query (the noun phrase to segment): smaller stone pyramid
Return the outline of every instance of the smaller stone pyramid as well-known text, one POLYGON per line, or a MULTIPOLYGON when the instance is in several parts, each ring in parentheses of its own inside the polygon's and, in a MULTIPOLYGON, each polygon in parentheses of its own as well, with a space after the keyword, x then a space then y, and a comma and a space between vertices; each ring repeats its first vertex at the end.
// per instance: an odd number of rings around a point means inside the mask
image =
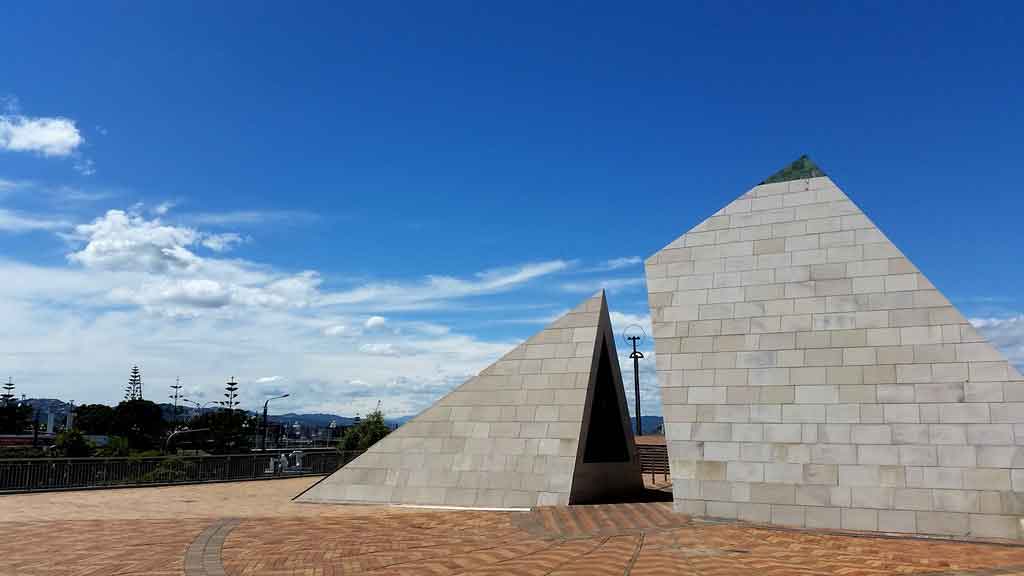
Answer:
POLYGON ((605 296, 602 291, 570 311, 369 449, 358 458, 297 497, 298 501, 314 502, 377 503, 493 508, 514 508, 605 501, 632 496, 642 490, 642 480, 631 429, 605 296))

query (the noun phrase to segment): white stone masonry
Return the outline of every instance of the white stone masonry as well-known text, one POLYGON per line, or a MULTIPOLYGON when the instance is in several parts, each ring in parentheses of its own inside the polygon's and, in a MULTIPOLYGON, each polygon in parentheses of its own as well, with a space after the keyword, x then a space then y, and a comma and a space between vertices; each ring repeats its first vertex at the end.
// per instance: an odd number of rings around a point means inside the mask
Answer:
POLYGON ((646 270, 676 509, 698 515, 796 526, 971 537, 1020 538, 1024 504, 1024 379, 828 177, 758 185, 648 259, 646 270))

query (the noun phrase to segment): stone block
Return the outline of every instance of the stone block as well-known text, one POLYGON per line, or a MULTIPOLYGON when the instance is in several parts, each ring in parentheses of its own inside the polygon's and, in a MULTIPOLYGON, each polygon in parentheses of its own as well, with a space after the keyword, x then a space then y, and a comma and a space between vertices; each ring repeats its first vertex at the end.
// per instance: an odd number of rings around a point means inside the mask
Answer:
POLYGON ((899 447, 888 445, 862 445, 857 447, 859 464, 876 465, 899 465, 899 447))
POLYGON ((938 465, 937 446, 921 445, 911 446, 907 445, 898 447, 899 453, 899 464, 909 466, 934 466, 938 465))
POLYGON ((828 529, 833 530, 842 528, 841 517, 841 509, 837 508, 817 507, 808 507, 805 511, 805 527, 813 529, 828 529))
POLYGON ((977 464, 977 457, 976 448, 973 446, 938 445, 938 451, 939 465, 947 467, 975 467, 977 464))
POLYGON ((826 411, 824 405, 782 405, 782 421, 788 423, 826 423, 826 411))
POLYGON ((833 404, 839 402, 839 387, 834 385, 804 385, 795 387, 795 399, 797 404, 833 404))
POLYGON ((1021 525, 1018 518, 1013 516, 1003 516, 972 514, 969 517, 969 532, 972 537, 985 538, 1017 539, 1021 539, 1021 525))
POLYGON ((752 483, 750 486, 750 501, 756 503, 781 504, 794 504, 796 491, 794 485, 765 483, 752 483))
POLYGON ((785 463, 768 463, 764 465, 764 482, 771 483, 794 484, 800 484, 803 480, 803 476, 804 466, 801 464, 785 463))
POLYGON ((915 512, 892 510, 879 510, 878 515, 878 530, 882 532, 895 533, 917 533, 916 516, 915 512))
POLYGON ((892 431, 890 426, 886 425, 852 425, 851 429, 852 433, 852 442, 855 444, 892 444, 892 431))
POLYGON ((845 530, 870 531, 876 531, 878 528, 878 510, 847 508, 842 510, 841 527, 845 530))
POLYGON ((764 464, 751 462, 727 462, 726 477, 729 482, 764 482, 764 464))
POLYGON ((933 490, 933 510, 937 511, 958 512, 979 512, 979 492, 974 491, 954 490, 933 490))
POLYGON ((969 530, 969 515, 962 513, 936 512, 928 512, 921 511, 916 512, 917 528, 919 533, 949 536, 966 536, 969 530))
POLYGON ((771 505, 760 503, 740 503, 738 506, 738 512, 739 520, 747 522, 760 523, 769 523, 771 520, 771 505))
POLYGON ((990 422, 990 418, 989 405, 982 403, 959 403, 955 404, 940 404, 940 420, 944 423, 986 423, 990 422))
POLYGON ((1006 469, 984 468, 978 468, 976 469, 967 469, 963 470, 963 488, 969 490, 1011 490, 1011 480, 1010 471, 1006 469))
POLYGON ((964 384, 960 382, 946 382, 942 383, 915 384, 915 400, 920 403, 940 403, 963 402, 965 398, 964 389, 964 384))
POLYGON ((892 507, 893 503, 893 497, 895 488, 886 487, 858 486, 851 489, 852 506, 857 508, 888 509, 892 507))
POLYGON ((933 508, 932 490, 928 489, 912 488, 897 488, 894 490, 893 503, 893 507, 900 510, 925 511, 931 511, 933 508))
POLYGON ((800 506, 771 505, 771 524, 794 527, 804 527, 805 522, 804 515, 804 507, 800 506))
POLYGON ((841 444, 819 444, 811 446, 811 462, 815 464, 857 464, 857 447, 853 445, 841 444))

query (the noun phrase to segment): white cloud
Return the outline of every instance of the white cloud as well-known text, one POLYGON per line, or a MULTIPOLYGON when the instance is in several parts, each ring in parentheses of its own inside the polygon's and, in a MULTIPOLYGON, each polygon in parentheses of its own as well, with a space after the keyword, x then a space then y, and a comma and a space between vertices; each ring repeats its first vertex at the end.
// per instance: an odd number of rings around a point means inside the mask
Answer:
POLYGON ((231 250, 236 246, 244 242, 244 238, 240 235, 236 233, 222 233, 220 234, 207 234, 202 237, 201 244, 206 247, 216 252, 226 252, 231 250))
POLYGON ((270 223, 306 223, 314 221, 318 218, 316 214, 302 211, 252 211, 234 211, 214 213, 187 213, 179 215, 182 221, 199 226, 222 226, 245 225, 256 225, 270 223))
MULTIPOLYGON (((130 286, 138 275, 123 271, 29 266, 0 260, 0 277, 18 278, 18 282, 0 283, 0 317, 4 317, 4 330, 0 332, 0 349, 4 350, 5 367, 29 396, 112 402, 118 400, 127 370, 136 363, 143 367, 148 392, 154 397, 179 375, 189 388, 189 399, 218 398, 224 381, 233 374, 241 384, 243 406, 258 409, 271 390, 291 393, 291 398, 275 402, 276 410, 319 411, 349 415, 370 410, 380 398, 389 416, 417 412, 512 348, 515 340, 487 341, 433 327, 427 331, 420 322, 387 321, 395 329, 362 333, 359 341, 324 336, 332 327, 361 325, 359 318, 328 313, 305 314, 301 308, 235 310, 231 305, 219 309, 223 314, 200 313, 183 320, 144 313, 133 307, 108 308, 102 296, 113 288, 130 286)), ((199 284, 182 286, 193 300, 219 298, 219 290, 199 284)))
POLYGON ((70 227, 70 223, 64 220, 38 217, 27 215, 1 208, 0 209, 0 232, 20 233, 43 230, 44 231, 51 231, 65 229, 70 227))
POLYGON ((152 209, 152 213, 158 216, 162 216, 168 213, 175 205, 174 202, 166 201, 159 204, 152 209))
POLYGON ((346 291, 324 295, 323 303, 330 305, 357 305, 375 310, 410 310, 436 307, 449 300, 499 293, 512 289, 536 279, 565 270, 572 264, 564 259, 526 264, 518 267, 493 269, 478 273, 470 280, 448 276, 430 275, 425 281, 417 283, 371 283, 346 291))
POLYGON ((17 114, 20 110, 20 104, 18 98, 10 93, 5 95, 0 95, 0 111, 9 114, 17 114))
POLYGON ((242 385, 244 407, 259 407, 270 389, 288 391, 293 397, 275 403, 279 410, 332 411, 344 414, 370 410, 380 398, 391 416, 419 411, 512 348, 516 339, 487 340, 456 332, 443 322, 403 318, 401 314, 375 315, 385 309, 448 306, 458 299, 507 292, 571 266, 565 261, 541 262, 484 271, 464 277, 433 275, 421 280, 366 284, 346 291, 326 290, 317 271, 292 272, 203 250, 212 234, 198 228, 174 225, 129 210, 112 210, 87 223, 71 227, 62 235, 72 246, 65 265, 40 266, 0 259, 0 277, 19 279, 0 284, 0 312, 5 328, 0 335, 6 365, 30 395, 107 402, 118 400, 127 368, 136 363, 145 369, 147 390, 160 390, 180 375, 191 399, 218 398, 224 381, 234 374, 242 385))
POLYGON ((88 176, 94 175, 96 171, 94 162, 90 159, 85 157, 80 156, 75 159, 73 166, 76 171, 83 175, 88 176))
POLYGON ((637 265, 642 263, 643 259, 638 256, 632 256, 628 257, 624 257, 616 258, 604 261, 601 265, 597 267, 597 271, 609 271, 637 265))
POLYGON ((325 336, 350 336, 359 333, 345 324, 333 324, 325 327, 322 331, 325 336))
POLYGON ((414 353, 412 349, 404 348, 394 343, 376 342, 378 343, 368 343, 360 345, 359 350, 363 353, 368 355, 397 357, 414 353))
POLYGON ((143 270, 153 272, 165 272, 169 270, 195 268, 200 261, 187 247, 197 242, 199 235, 194 229, 162 225, 159 220, 146 220, 141 216, 120 210, 111 210, 91 223, 76 226, 73 237, 86 242, 84 248, 69 255, 69 260, 91 268, 143 270))
POLYGON ((369 330, 379 329, 384 327, 386 323, 386 319, 380 316, 372 316, 366 320, 364 324, 364 327, 369 330))
POLYGON ((971 324, 996 347, 1001 351, 1012 364, 1024 368, 1024 314, 993 318, 970 318, 971 324))
POLYGON ((0 178, 0 192, 5 192, 13 190, 19 187, 19 183, 15 181, 0 178))
POLYGON ((11 151, 33 152, 46 156, 70 156, 84 141, 73 120, 59 117, 39 117, 35 118, 14 114, 0 115, 0 149, 11 151))
POLYGON ((644 278, 640 277, 632 277, 628 278, 609 278, 563 283, 561 289, 567 292, 586 294, 591 294, 603 289, 611 293, 615 293, 634 288, 644 285, 644 278))

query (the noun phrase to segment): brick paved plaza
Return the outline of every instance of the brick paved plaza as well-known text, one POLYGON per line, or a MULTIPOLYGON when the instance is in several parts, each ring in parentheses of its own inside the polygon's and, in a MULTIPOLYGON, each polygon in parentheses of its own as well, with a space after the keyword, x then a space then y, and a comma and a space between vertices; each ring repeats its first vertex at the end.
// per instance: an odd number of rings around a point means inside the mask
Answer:
POLYGON ((1017 574, 1024 574, 1024 547, 994 543, 974 543, 787 530, 732 523, 699 522, 671 512, 669 503, 544 508, 526 513, 434 510, 387 507, 298 504, 289 499, 316 480, 298 479, 262 482, 0 496, 0 531, 6 544, 0 558, 0 575, 226 575, 463 574, 751 574, 1017 574))

